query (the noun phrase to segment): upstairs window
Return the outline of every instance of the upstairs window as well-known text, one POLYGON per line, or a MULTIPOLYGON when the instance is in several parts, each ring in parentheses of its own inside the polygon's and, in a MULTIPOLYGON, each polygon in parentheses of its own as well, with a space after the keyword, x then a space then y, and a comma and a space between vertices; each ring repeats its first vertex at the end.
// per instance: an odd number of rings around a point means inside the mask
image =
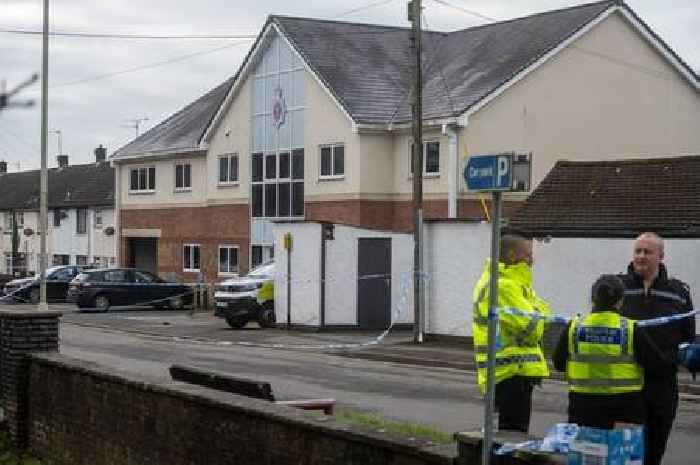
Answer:
POLYGON ((344 169, 344 145, 339 144, 337 145, 333 145, 321 146, 320 159, 320 178, 337 178, 344 177, 345 172, 344 169))
POLYGON ((155 192, 156 184, 156 172, 155 167, 143 167, 139 168, 134 168, 130 170, 130 193, 150 193, 155 192))
POLYGON ((192 186, 191 177, 191 164, 177 164, 175 167, 175 191, 190 191, 192 186))
POLYGON ((98 229, 102 228, 103 224, 103 211, 100 209, 95 209, 94 212, 94 226, 97 230, 98 229))
POLYGON ((86 234, 87 230, 87 209, 81 208, 76 210, 76 234, 86 234))
POLYGON ((219 185, 226 185, 237 184, 239 181, 239 162, 237 153, 219 157, 218 179, 219 185))
MULTIPOLYGON (((440 146, 439 141, 424 141, 423 146, 423 176, 438 176, 440 172, 440 158, 439 160, 440 146)), ((413 174, 414 157, 413 150, 414 145, 410 144, 410 173, 413 174)))
POLYGON ((56 227, 60 227, 63 213, 60 209, 55 209, 53 212, 53 226, 56 227))

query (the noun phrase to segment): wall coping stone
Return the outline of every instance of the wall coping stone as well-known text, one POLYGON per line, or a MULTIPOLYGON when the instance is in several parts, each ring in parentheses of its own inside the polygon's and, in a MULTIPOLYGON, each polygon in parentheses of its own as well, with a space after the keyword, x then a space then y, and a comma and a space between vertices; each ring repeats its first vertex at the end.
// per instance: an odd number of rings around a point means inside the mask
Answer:
POLYGON ((406 455, 431 459, 436 463, 451 465, 457 454, 456 444, 443 445, 420 439, 412 440, 406 437, 368 430, 362 430, 354 426, 344 424, 329 417, 320 417, 302 410, 261 400, 218 391, 213 389, 179 382, 168 382, 158 383, 133 373, 118 372, 108 372, 109 368, 90 361, 80 360, 57 353, 33 353, 29 355, 31 362, 73 371, 99 379, 162 395, 177 397, 209 407, 213 407, 301 427, 342 439, 368 444, 406 455))
POLYGON ((29 309, 17 309, 4 307, 0 307, 0 318, 9 319, 26 319, 49 318, 59 318, 63 316, 63 311, 52 310, 40 311, 35 308, 29 309))

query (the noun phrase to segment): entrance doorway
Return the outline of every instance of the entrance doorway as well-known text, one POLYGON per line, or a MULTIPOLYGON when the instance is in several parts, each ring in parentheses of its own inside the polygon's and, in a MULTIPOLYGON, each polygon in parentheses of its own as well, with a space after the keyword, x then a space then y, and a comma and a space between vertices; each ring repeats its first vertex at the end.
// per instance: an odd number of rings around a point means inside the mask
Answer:
POLYGON ((391 322, 391 238, 359 238, 358 243, 358 326, 363 329, 387 329, 391 322))
POLYGON ((156 274, 158 269, 157 264, 157 238, 129 238, 129 252, 130 250, 128 266, 131 267, 146 270, 156 274))

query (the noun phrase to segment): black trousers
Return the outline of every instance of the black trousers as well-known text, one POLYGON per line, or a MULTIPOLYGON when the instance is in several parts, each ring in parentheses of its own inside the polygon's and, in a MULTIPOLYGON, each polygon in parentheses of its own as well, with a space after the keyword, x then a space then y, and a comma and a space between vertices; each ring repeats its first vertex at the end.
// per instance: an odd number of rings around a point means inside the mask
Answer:
POLYGON ((528 432, 532 406, 532 393, 534 385, 540 380, 521 376, 515 376, 502 381, 496 384, 495 393, 495 405, 499 414, 498 429, 501 430, 528 432))
POLYGON ((669 436, 673 425, 678 405, 678 395, 677 386, 674 382, 673 392, 661 396, 655 395, 653 388, 649 391, 645 392, 646 413, 645 434, 645 465, 660 465, 664 454, 669 436), (659 401, 659 397, 665 397, 666 402, 662 404, 659 401))

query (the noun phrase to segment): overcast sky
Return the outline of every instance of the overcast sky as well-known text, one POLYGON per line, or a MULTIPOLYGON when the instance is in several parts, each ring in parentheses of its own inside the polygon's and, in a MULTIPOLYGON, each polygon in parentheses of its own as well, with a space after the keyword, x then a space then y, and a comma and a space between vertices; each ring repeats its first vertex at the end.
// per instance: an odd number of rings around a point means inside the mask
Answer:
MULTIPOLYGON (((135 137, 134 118, 149 118, 140 125, 142 133, 235 73, 253 41, 225 39, 133 39, 62 37, 52 35, 50 44, 49 101, 49 129, 62 131, 62 152, 69 155, 71 164, 92 162, 94 148, 103 143, 111 153, 135 137)), ((51 30, 57 32, 144 35, 257 35, 269 14, 278 14, 402 26, 408 26, 405 0, 307 0, 300 3, 276 0, 240 1, 232 0, 51 0, 51 30)), ((694 69, 700 69, 700 3, 696 0, 629 0, 628 4, 694 69)), ((36 99, 34 108, 13 108, 0 112, 0 158, 9 162, 9 171, 39 168, 40 162, 40 86, 38 82, 17 96, 17 100, 36 99)), ((0 32, 0 79, 5 79, 9 89, 41 69, 41 36, 0 32)), ((444 0, 449 4, 501 20, 584 3, 573 0, 444 0)), ((42 0, 0 0, 0 30, 40 31, 42 26, 42 0)), ((486 23, 484 19, 430 0, 424 0, 426 28, 449 31, 486 23)), ((58 152, 58 135, 51 133, 48 144, 49 166, 55 166, 58 152)))

